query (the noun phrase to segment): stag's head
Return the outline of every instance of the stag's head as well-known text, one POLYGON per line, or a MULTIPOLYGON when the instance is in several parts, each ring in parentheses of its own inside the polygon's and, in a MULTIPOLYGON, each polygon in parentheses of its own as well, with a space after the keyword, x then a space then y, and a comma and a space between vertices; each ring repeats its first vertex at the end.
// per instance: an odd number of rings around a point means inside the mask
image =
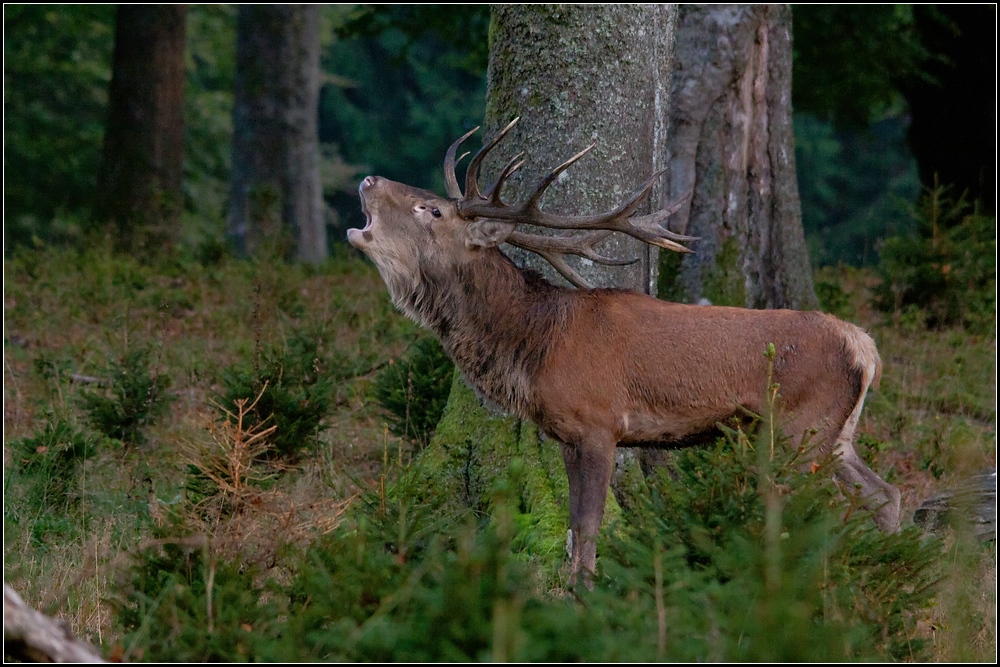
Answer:
POLYGON ((539 254, 577 287, 591 287, 565 260, 566 255, 573 254, 604 264, 626 264, 631 262, 606 257, 597 252, 596 245, 614 231, 620 231, 660 247, 681 252, 690 252, 676 241, 695 240, 666 230, 661 224, 679 208, 684 198, 653 215, 631 217, 661 172, 654 174, 630 197, 615 210, 600 215, 584 216, 561 216, 542 211, 539 206, 543 194, 559 174, 592 149, 591 145, 550 172, 522 205, 507 205, 501 199, 501 191, 506 179, 523 164, 520 153, 509 161, 492 187, 482 193, 478 183, 479 168, 486 155, 515 126, 516 118, 472 158, 466 173, 465 193, 460 189, 455 172, 457 149, 478 127, 457 140, 446 152, 444 163, 447 198, 377 176, 366 176, 359 188, 363 211, 368 219, 365 229, 348 229, 348 242, 364 252, 374 261, 395 300, 412 291, 423 277, 453 271, 457 265, 476 260, 480 253, 506 242, 539 254), (586 230, 583 234, 551 237, 525 233, 516 229, 521 224, 567 230, 586 230))

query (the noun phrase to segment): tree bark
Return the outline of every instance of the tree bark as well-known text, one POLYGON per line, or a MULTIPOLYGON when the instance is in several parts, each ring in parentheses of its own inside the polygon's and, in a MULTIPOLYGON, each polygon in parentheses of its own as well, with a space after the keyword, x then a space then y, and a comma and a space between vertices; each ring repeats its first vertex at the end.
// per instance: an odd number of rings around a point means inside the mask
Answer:
POLYGON ((791 100, 791 9, 783 5, 681 5, 678 24, 671 98, 667 161, 669 196, 678 197, 691 191, 691 198, 675 217, 676 231, 700 237, 695 254, 681 257, 663 255, 660 296, 671 300, 695 302, 705 298, 715 304, 760 308, 813 308, 817 306, 802 228, 794 159, 791 100))
MULTIPOLYGON (((496 155, 484 165, 483 174, 497 175, 509 155, 524 150, 527 163, 504 187, 509 201, 526 197, 537 182, 555 166, 593 142, 596 148, 562 175, 547 191, 544 201, 545 210, 570 214, 598 213, 614 208, 652 174, 665 166, 670 76, 676 6, 584 5, 496 5, 493 12, 484 139, 492 136, 516 116, 522 118, 496 155)), ((618 258, 637 258, 637 264, 619 267, 598 265, 572 256, 569 263, 592 284, 655 294, 658 249, 619 233, 604 242, 603 253, 618 258)), ((515 261, 543 272, 551 280, 567 284, 539 257, 515 248, 504 248, 515 261)), ((663 206, 664 183, 658 182, 640 214, 663 206)))
POLYGON ((184 57, 186 5, 121 5, 117 10, 115 41, 109 97, 109 113, 99 177, 97 204, 99 215, 112 223, 117 246, 125 252, 157 249, 174 241, 182 204, 183 147, 184 143, 183 111, 185 74, 184 57))
POLYGON ((237 30, 237 63, 233 120, 233 143, 228 232, 239 255, 269 255, 315 262, 324 260, 328 254, 325 215, 319 169, 318 124, 320 6, 316 5, 240 5, 237 30))

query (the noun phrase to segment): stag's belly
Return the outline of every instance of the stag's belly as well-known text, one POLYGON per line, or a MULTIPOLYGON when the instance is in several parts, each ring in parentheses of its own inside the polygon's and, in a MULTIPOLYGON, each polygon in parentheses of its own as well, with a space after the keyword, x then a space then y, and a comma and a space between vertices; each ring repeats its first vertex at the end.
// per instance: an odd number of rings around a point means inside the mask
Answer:
POLYGON ((685 447, 710 441, 722 434, 719 424, 724 424, 730 427, 746 422, 745 412, 736 409, 715 411, 711 414, 694 417, 689 415, 638 411, 630 411, 623 414, 619 421, 618 441, 620 445, 647 447, 685 447))

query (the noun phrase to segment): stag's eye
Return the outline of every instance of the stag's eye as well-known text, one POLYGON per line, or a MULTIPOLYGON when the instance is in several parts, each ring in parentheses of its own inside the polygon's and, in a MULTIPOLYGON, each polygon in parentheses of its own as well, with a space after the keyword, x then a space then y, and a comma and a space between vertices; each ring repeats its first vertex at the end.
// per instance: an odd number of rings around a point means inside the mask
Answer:
POLYGON ((431 210, 431 214, 436 218, 440 218, 442 214, 441 215, 441 211, 437 208, 432 208, 431 210))

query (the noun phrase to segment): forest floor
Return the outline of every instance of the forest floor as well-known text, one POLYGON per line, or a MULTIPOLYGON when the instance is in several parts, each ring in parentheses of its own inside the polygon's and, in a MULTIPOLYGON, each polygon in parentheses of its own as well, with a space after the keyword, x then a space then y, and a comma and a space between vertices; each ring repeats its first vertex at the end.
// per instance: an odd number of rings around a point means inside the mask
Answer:
MULTIPOLYGON (((175 261, 150 268, 107 252, 42 249, 18 253, 4 263, 4 579, 34 608, 66 619, 77 634, 109 646, 122 639, 113 594, 136 552, 160 539, 165 516, 191 493, 191 469, 211 469, 210 445, 227 437, 217 406, 231 376, 254 369, 271 350, 307 350, 317 370, 334 378, 330 405, 309 451, 297 452, 262 490, 244 497, 256 509, 215 534, 279 578, 292 576, 280 564, 284 547, 303 544, 333 530, 346 507, 363 493, 383 484, 415 455, 415 446, 390 433, 385 414, 371 396, 376 371, 398 359, 423 333, 393 309, 377 271, 361 259, 346 253, 319 267, 225 260, 209 266, 175 261), (166 413, 141 423, 141 434, 133 443, 109 438, 89 410, 86 395, 109 393, 116 373, 127 373, 129 353, 143 351, 154 382, 165 377, 166 413), (62 447, 66 457, 39 472, 30 462, 51 447, 62 447), (76 467, 66 443, 75 438, 90 444, 76 467)), ((816 279, 835 286, 834 313, 869 330, 877 342, 885 366, 880 389, 870 394, 859 426, 858 447, 873 469, 902 491, 905 521, 924 499, 996 464, 996 338, 956 329, 928 331, 917 312, 890 318, 869 307, 870 273, 852 269, 824 269, 816 279)), ((995 547, 982 559, 979 646, 961 652, 948 644, 946 609, 921 630, 934 642, 937 659, 989 656, 996 648, 995 547)), ((209 530, 220 528, 220 514, 203 507, 189 517, 209 530)))

